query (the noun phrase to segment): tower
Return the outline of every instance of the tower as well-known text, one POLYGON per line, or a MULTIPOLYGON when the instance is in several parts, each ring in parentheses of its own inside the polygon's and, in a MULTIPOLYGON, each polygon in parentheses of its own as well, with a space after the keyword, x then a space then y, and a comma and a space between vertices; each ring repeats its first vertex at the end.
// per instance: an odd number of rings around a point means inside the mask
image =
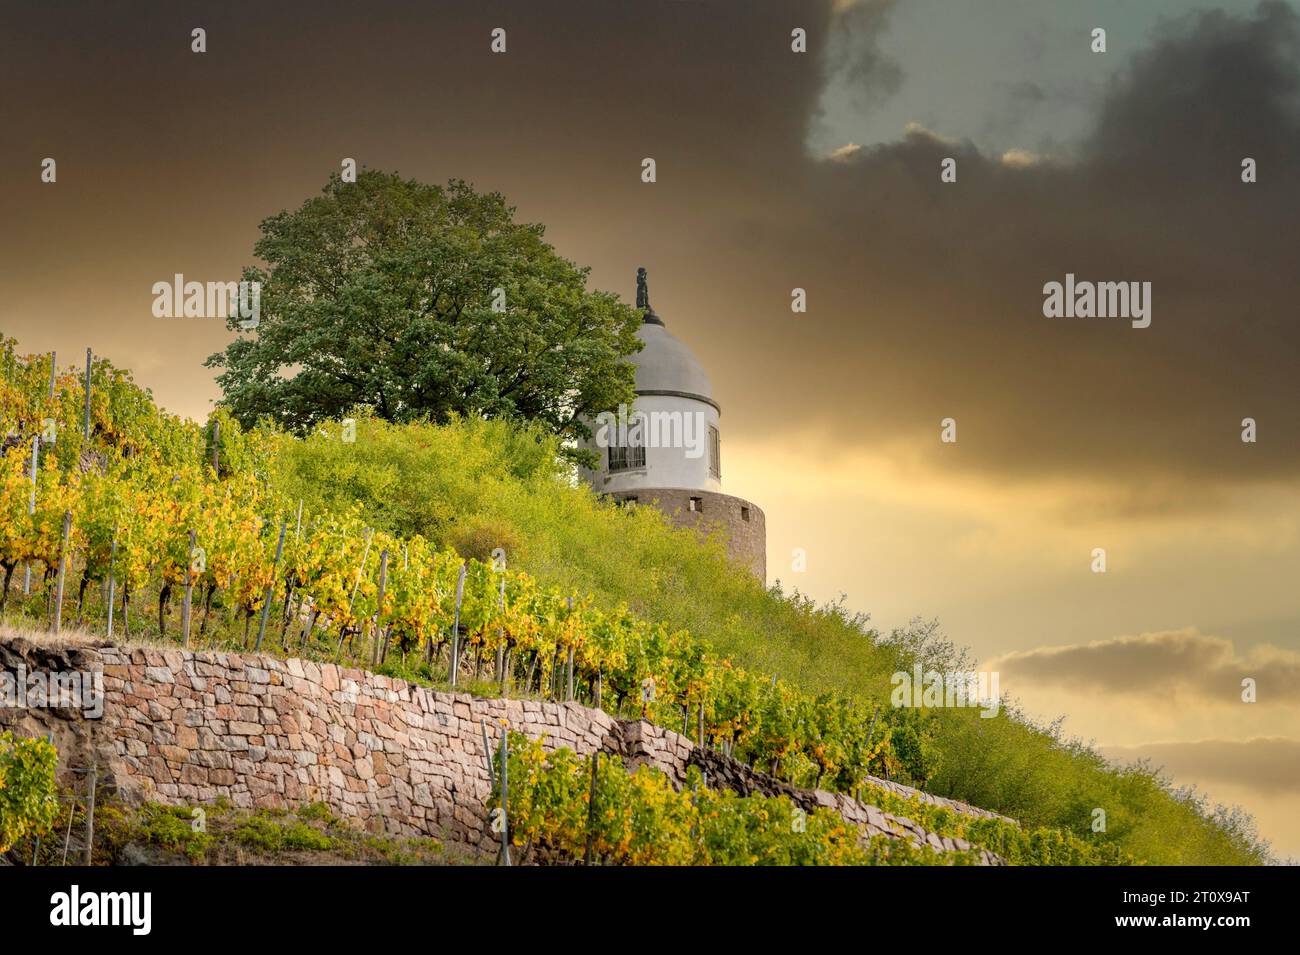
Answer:
POLYGON ((705 530, 720 527, 727 535, 729 556, 746 565, 765 583, 765 518, 762 510, 749 501, 723 493, 722 468, 721 410, 706 372, 689 348, 671 333, 650 304, 645 268, 637 274, 637 305, 644 315, 638 334, 644 349, 629 357, 636 369, 634 406, 619 413, 599 415, 586 447, 596 452, 600 461, 595 469, 582 469, 582 476, 599 493, 627 503, 657 506, 678 526, 705 530))

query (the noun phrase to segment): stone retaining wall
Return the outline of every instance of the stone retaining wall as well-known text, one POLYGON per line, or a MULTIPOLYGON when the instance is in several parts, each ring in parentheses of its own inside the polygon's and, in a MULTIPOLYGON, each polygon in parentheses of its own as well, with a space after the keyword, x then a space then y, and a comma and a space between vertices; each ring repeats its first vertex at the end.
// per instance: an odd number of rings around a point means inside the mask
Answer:
MULTIPOLYGON (((944 849, 966 848, 843 795, 795 789, 714 751, 700 749, 683 736, 644 721, 618 721, 602 711, 575 704, 480 698, 439 692, 361 670, 295 659, 102 644, 46 646, 20 638, 0 638, 0 670, 101 671, 105 700, 102 717, 91 720, 75 709, 0 709, 0 727, 30 736, 54 735, 63 771, 97 762, 101 778, 126 798, 201 805, 222 797, 242 808, 276 808, 323 800, 338 814, 390 832, 431 835, 474 845, 490 843, 484 804, 491 791, 483 736, 495 750, 504 726, 584 755, 596 751, 620 756, 629 767, 645 764, 663 771, 680 786, 691 764, 707 770, 711 784, 745 793, 786 794, 808 810, 818 804, 838 811, 868 834, 908 838, 944 849)), ((952 802, 957 811, 984 812, 952 802)), ((887 784, 914 796, 918 791, 887 784)))

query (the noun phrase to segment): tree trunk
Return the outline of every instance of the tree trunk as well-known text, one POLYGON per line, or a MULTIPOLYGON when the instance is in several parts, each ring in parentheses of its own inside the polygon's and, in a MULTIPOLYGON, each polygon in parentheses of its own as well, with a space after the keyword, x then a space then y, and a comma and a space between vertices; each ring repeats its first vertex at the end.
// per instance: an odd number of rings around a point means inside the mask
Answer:
POLYGON ((217 588, 214 580, 207 585, 206 592, 203 599, 204 613, 200 626, 199 633, 200 637, 204 635, 209 622, 213 597, 217 588))
POLYGON ((291 615, 291 599, 293 591, 293 577, 286 578, 286 591, 282 615, 281 635, 281 641, 282 647, 286 645, 286 637, 287 629, 291 615))
POLYGON ((169 582, 164 584, 159 593, 158 608, 159 633, 161 638, 165 638, 166 633, 165 618, 165 610, 170 597, 171 589, 171 585, 169 582))
POLYGON ((2 564, 5 570, 3 591, 0 595, 0 614, 4 613, 12 577, 16 564, 16 560, 2 564))
POLYGON ((79 621, 84 619, 84 603, 86 590, 90 581, 89 573, 91 568, 87 565, 84 569, 79 585, 78 600, 78 607, 77 612, 79 621))

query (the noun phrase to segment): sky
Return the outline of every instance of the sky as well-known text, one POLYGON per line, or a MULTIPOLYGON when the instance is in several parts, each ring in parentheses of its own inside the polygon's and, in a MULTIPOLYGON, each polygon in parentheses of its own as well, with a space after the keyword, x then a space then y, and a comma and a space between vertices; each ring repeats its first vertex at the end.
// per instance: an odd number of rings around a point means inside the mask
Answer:
POLYGON ((767 512, 769 577, 825 600, 841 596, 883 630, 934 617, 1033 712, 1120 759, 1151 758, 1181 782, 1252 810, 1280 854, 1300 856, 1300 466, 1297 200, 1300 196, 1300 17, 1293 3, 1177 0, 647 0, 643 2, 172 2, 31 4, 0 0, 0 330, 30 352, 57 350, 71 365, 87 346, 130 369, 168 409, 202 419, 219 393, 203 360, 231 340, 222 320, 153 318, 152 284, 172 278, 231 281, 251 259, 260 220, 315 195, 344 158, 434 183, 456 177, 505 194, 564 256, 591 268, 591 284, 633 299, 636 267, 646 266, 657 312, 709 370, 721 408, 726 488, 767 512), (1044 316, 1044 284, 1081 280, 1151 282, 1151 323, 1044 316), (491 29, 506 29, 507 52, 490 53, 491 29), (1242 678, 1257 680, 1258 702, 1241 702, 1242 678), (642 158, 656 159, 657 182, 641 182, 642 158), (193 28, 206 29, 207 53, 191 52, 193 28), (791 311, 792 289, 807 290, 807 312, 791 311), (57 182, 40 181, 45 157, 57 160, 57 182), (791 51, 793 29, 806 30, 807 53, 791 51), (1240 440, 1245 417, 1256 420, 1257 441, 1240 440), (1257 181, 1242 182, 1244 158, 1256 160, 1257 181), (956 181, 940 181, 943 160, 955 160, 956 181), (941 441, 943 419, 955 421, 957 441, 941 441), (1106 550, 1106 573, 1093 572, 1095 548, 1106 550), (1106 30, 1106 52, 1092 51, 1096 27, 1106 30))

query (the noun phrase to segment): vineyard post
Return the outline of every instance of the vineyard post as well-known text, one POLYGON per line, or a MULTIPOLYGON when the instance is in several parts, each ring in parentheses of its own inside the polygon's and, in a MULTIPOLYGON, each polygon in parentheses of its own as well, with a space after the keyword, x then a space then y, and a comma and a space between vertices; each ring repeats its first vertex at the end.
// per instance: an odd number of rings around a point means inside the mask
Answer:
MULTIPOLYGON (((50 354, 51 364, 51 368, 48 395, 49 406, 48 411, 52 412, 55 393, 57 363, 56 352, 52 350, 50 354)), ((35 487, 37 475, 34 456, 33 471, 33 485, 31 502, 32 504, 31 513, 34 513, 35 487)), ((28 574, 30 574, 30 563, 28 569, 28 574)), ((37 439, 39 442, 39 435, 37 439)))
POLYGON ((282 647, 287 649, 288 643, 288 635, 287 633, 290 620, 292 616, 292 599, 294 595, 290 576, 286 574, 286 592, 283 606, 280 638, 282 647))
POLYGON ((65 833, 65 841, 60 863, 61 866, 66 866, 70 842, 71 831, 75 809, 75 803, 70 800, 69 809, 69 815, 68 824, 65 833))
MULTIPOLYGON (((40 441, 40 435, 36 434, 33 438, 31 465, 31 483, 28 512, 28 516, 34 516, 36 495, 40 441)), ((28 560, 25 567, 23 591, 25 596, 30 595, 31 575, 31 561, 28 560)))
POLYGON ((86 834, 83 861, 83 865, 92 865, 92 859, 94 832, 94 820, 97 784, 97 758, 92 764, 88 777, 88 788, 86 822, 86 834))
POLYGON ((602 669, 598 669, 596 676, 594 704, 596 709, 601 709, 602 693, 602 669))
POLYGON ((497 777, 492 755, 492 748, 490 744, 486 724, 486 719, 480 719, 484 749, 485 761, 489 774, 489 781, 491 786, 495 787, 497 783, 497 777))
POLYGON ((189 538, 185 576, 185 586, 182 605, 182 647, 188 647, 189 643, 192 603, 193 581, 192 573, 196 540, 196 531, 192 528, 189 532, 189 538))
MULTIPOLYGON (((49 407, 48 411, 52 414, 55 393, 57 366, 57 351, 50 351, 51 367, 48 394, 49 407)), ((33 463, 33 484, 31 502, 31 513, 34 513, 35 487, 37 475, 34 456, 33 463)), ((30 563, 27 570, 30 576, 30 563)), ((57 435, 57 424, 55 434, 57 435)))
POLYGON ((594 751, 591 758, 592 764, 587 821, 587 836, 584 857, 584 865, 590 865, 592 856, 594 833, 595 806, 597 790, 597 777, 600 751, 594 751))
POLYGON ((350 613, 355 601, 355 599, 368 557, 368 553, 372 542, 373 528, 367 528, 366 533, 366 542, 362 558, 350 596, 348 608, 350 613))
POLYGON ((373 659, 374 665, 378 665, 381 660, 383 643, 386 642, 383 636, 384 630, 380 623, 380 617, 382 613, 385 593, 387 571, 389 555, 389 550, 386 548, 381 551, 381 558, 376 611, 374 617, 373 625, 375 641, 373 659))
MULTIPOLYGON (((285 603, 285 618, 282 625, 281 642, 284 648, 288 649, 288 641, 287 630, 290 620, 295 616, 295 612, 292 606, 292 589, 287 585, 285 603)), ((301 541, 302 513, 302 499, 300 498, 297 508, 295 531, 295 542, 301 541)), ((300 587, 296 615, 300 619, 305 600, 300 587)))
POLYGON ((117 545, 117 527, 115 523, 110 550, 110 560, 108 570, 107 633, 107 638, 111 640, 113 631, 115 589, 114 568, 117 545))
POLYGON ((500 754, 501 804, 501 834, 502 856, 503 866, 511 866, 509 844, 508 787, 508 735, 507 728, 503 726, 500 754))
POLYGON ((459 620, 467 569, 466 564, 462 562, 459 569, 456 592, 454 618, 452 632, 450 674, 450 684, 453 689, 457 686, 457 675, 459 660, 459 620))
MULTIPOLYGON (((55 392, 57 368, 57 358, 56 351, 51 351, 50 355, 51 361, 51 368, 48 394, 49 410, 52 415, 54 409, 53 404, 55 396, 55 392)), ((36 470, 34 465, 33 470, 32 511, 34 513, 36 470)), ((57 436, 57 422, 55 426, 56 430, 55 433, 57 436)))
MULTIPOLYGON (((574 697, 574 647, 571 638, 567 653, 566 700, 571 702, 574 697)), ((567 597, 567 607, 569 619, 565 623, 571 623, 573 607, 573 596, 567 597)), ((570 636, 572 639, 572 634, 570 630, 570 636)))
MULTIPOLYGON (((504 662, 505 648, 503 634, 503 627, 498 627, 498 645, 495 677, 498 682, 504 682, 504 662)), ((505 580, 504 573, 502 570, 499 586, 499 615, 504 615, 504 600, 505 580)))
POLYGON ((698 706, 697 724, 698 744, 700 748, 704 748, 704 704, 702 700, 698 706))
POLYGON ((220 432, 220 420, 213 420, 213 462, 214 476, 219 479, 220 475, 219 468, 220 432))
POLYGON ((84 439, 88 443, 90 439, 91 391, 91 380, 92 350, 87 347, 86 352, 85 393, 84 416, 84 439))
MULTIPOLYGON (((347 619, 350 619, 355 600, 367 560, 373 537, 373 528, 366 528, 366 541, 361 562, 350 596, 347 611, 347 619)), ((346 621, 341 628, 338 644, 336 650, 336 660, 341 656, 343 644, 348 628, 346 621)))
POLYGON ((61 631, 61 614, 64 592, 72 517, 72 513, 69 509, 64 516, 62 536, 54 613, 54 624, 53 629, 56 634, 61 631))
POLYGON ((270 580, 268 584, 264 600, 257 639, 254 648, 254 652, 259 651, 263 640, 275 587, 275 575, 281 558, 287 523, 282 521, 270 580))

